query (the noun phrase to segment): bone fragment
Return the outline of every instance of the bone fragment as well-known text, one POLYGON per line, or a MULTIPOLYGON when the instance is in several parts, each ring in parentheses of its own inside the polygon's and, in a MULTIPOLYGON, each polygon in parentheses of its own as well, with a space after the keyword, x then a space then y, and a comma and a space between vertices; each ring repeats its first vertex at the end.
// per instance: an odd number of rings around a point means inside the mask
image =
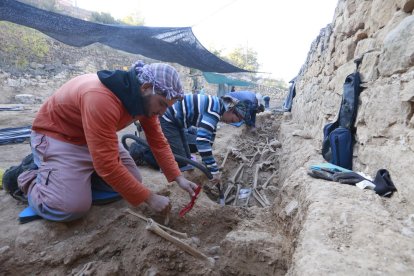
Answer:
POLYGON ((262 168, 263 164, 264 163, 258 163, 260 164, 256 164, 255 169, 254 177, 253 182, 253 189, 257 188, 258 180, 258 174, 260 169, 262 168))
POLYGON ((232 195, 224 201, 226 202, 224 203, 228 204, 232 202, 234 199, 235 201, 236 196, 235 198, 235 195, 232 195))
POLYGON ((275 171, 266 181, 261 187, 264 188, 266 188, 270 182, 277 174, 275 171))
POLYGON ((213 258, 210 258, 200 251, 192 247, 183 241, 169 234, 160 228, 160 226, 151 219, 148 219, 146 229, 150 231, 171 242, 183 250, 195 257, 206 261, 213 265, 215 261, 214 260, 213 258))
MULTIPOLYGON (((170 232, 174 234, 183 238, 188 238, 188 235, 185 233, 180 232, 172 229, 168 227, 161 225, 157 223, 157 225, 161 228, 165 229, 165 230, 170 232)), ((129 209, 125 210, 132 215, 133 215, 147 222, 151 219, 149 218, 147 218, 129 209)), ((155 221, 154 223, 156 223, 155 221)))
POLYGON ((89 262, 83 266, 81 270, 77 272, 74 276, 80 276, 93 275, 93 274, 95 271, 94 266, 93 268, 94 261, 90 262, 89 262))

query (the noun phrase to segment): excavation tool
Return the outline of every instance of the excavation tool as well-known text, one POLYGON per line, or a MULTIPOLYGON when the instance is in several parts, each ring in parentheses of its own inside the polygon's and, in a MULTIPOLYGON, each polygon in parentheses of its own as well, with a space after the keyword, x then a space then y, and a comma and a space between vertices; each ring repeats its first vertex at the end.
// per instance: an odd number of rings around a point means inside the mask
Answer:
POLYGON ((192 209, 199 194, 201 190, 201 185, 198 185, 195 191, 193 192, 195 193, 190 202, 179 212, 179 216, 182 217, 188 212, 192 209))

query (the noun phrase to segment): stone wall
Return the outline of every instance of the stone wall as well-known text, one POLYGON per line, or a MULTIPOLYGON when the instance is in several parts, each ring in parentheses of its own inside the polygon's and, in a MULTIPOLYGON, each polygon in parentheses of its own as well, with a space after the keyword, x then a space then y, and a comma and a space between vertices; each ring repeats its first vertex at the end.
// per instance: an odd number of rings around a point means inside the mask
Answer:
MULTIPOLYGON (((362 171, 372 176, 379 169, 384 168, 389 170, 395 184, 401 195, 407 198, 414 198, 414 50, 414 0, 374 0, 370 1, 340 0, 336 9, 333 22, 323 29, 313 43, 305 63, 298 78, 296 89, 297 94, 292 107, 292 120, 312 137, 316 148, 320 147, 323 138, 322 129, 325 124, 334 120, 338 112, 341 100, 343 83, 346 76, 355 70, 354 59, 364 56, 360 69, 362 84, 365 88, 361 94, 356 125, 357 129, 353 163, 355 171, 362 171)), ((298 157, 292 151, 290 159, 297 161, 298 157)))

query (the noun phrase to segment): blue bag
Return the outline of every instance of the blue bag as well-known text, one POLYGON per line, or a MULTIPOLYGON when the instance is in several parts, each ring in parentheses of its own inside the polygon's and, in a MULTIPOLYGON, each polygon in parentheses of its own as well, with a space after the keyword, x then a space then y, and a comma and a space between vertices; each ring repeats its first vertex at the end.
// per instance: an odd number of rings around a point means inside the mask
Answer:
POLYGON ((341 106, 339 111, 338 118, 335 122, 326 124, 324 127, 323 132, 324 137, 322 147, 322 154, 325 160, 331 163, 347 169, 352 170, 352 163, 354 136, 356 130, 354 126, 356 120, 358 105, 358 98, 361 91, 360 80, 360 76, 358 71, 358 67, 362 60, 362 59, 355 60, 356 66, 356 71, 346 77, 343 88, 343 92, 341 106))
POLYGON ((352 163, 353 147, 352 136, 351 132, 348 128, 342 127, 338 127, 333 130, 329 133, 324 141, 323 148, 324 146, 324 158, 331 163, 350 170, 352 169, 352 163))

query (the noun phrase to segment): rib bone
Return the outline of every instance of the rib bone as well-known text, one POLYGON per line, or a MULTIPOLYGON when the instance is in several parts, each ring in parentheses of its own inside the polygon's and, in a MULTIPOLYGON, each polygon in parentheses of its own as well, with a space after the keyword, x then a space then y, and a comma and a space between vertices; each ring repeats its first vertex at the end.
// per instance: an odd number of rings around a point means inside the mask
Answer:
POLYGON ((262 188, 266 188, 270 182, 277 174, 275 171, 266 181, 262 186, 262 188))

